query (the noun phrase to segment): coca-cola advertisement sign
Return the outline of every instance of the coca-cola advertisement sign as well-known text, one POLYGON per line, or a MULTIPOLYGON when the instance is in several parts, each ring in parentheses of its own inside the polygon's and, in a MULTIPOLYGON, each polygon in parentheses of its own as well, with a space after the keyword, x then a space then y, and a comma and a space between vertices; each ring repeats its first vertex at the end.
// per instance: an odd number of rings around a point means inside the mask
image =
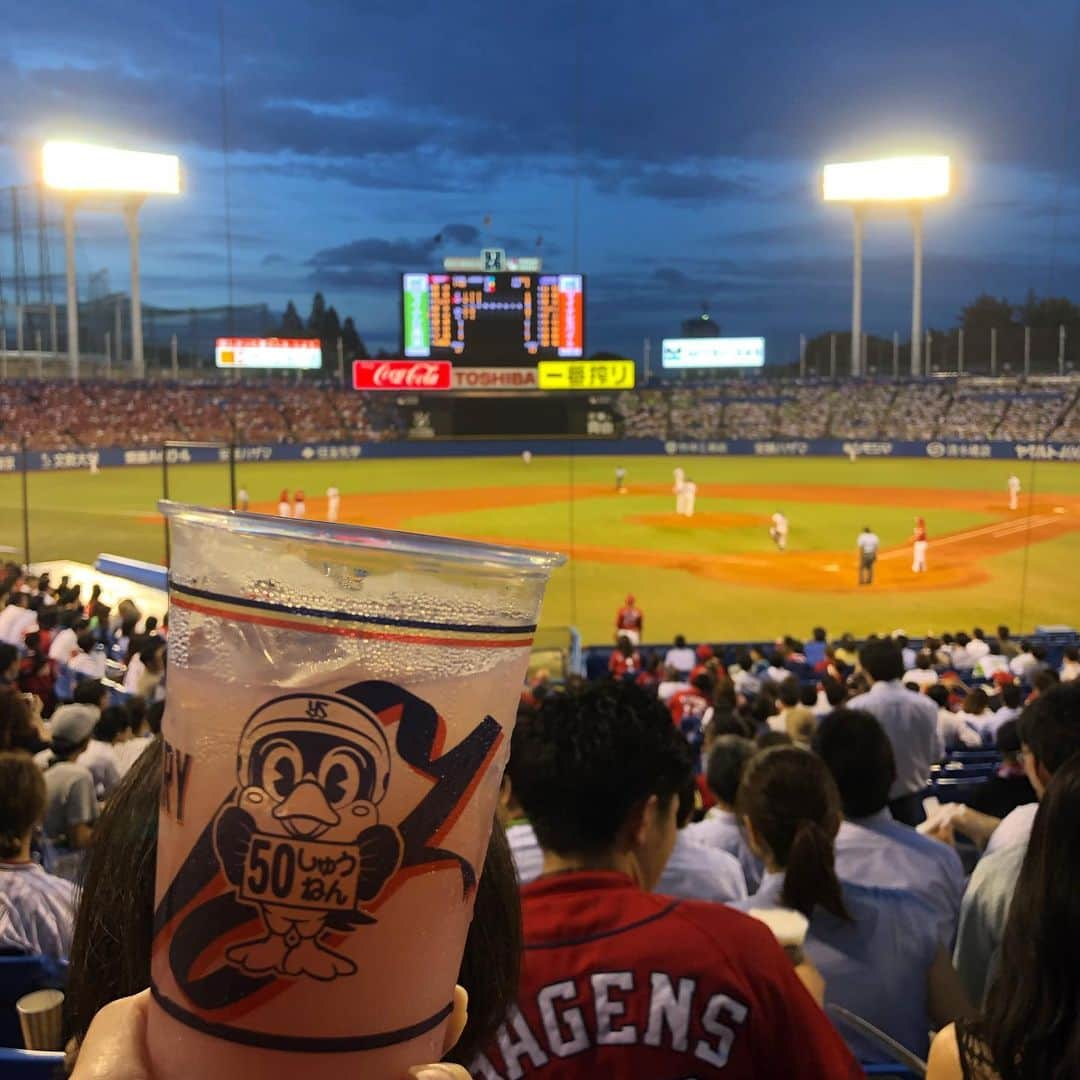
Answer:
POLYGON ((449 361, 394 360, 358 360, 353 362, 353 387, 358 390, 395 391, 411 390, 424 391, 450 390, 452 365, 449 361))

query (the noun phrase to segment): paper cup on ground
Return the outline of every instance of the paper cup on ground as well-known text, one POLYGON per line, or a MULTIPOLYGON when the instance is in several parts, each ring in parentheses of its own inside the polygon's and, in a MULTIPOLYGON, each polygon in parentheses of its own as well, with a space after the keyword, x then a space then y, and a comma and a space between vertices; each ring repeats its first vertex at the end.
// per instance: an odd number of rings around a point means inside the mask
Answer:
POLYGON ((561 556, 428 537, 163 504, 171 532, 169 656, 148 1048, 158 1080, 233 1080, 237 1077, 396 1080, 409 1066, 438 1061, 544 589, 561 556))
POLYGON ((63 991, 53 989, 43 989, 24 996, 15 1003, 26 1050, 57 1051, 63 1049, 63 1005, 65 998, 63 991))

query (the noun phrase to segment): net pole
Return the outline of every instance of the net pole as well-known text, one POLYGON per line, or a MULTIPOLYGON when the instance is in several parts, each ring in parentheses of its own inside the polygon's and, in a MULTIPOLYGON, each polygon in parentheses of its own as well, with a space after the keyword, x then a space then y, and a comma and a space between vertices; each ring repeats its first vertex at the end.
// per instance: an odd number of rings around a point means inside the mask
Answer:
MULTIPOLYGON (((169 485, 167 451, 167 443, 162 443, 162 496, 164 500, 169 500, 169 485)), ((164 521, 164 538, 165 564, 167 568, 171 561, 171 554, 169 530, 169 524, 167 518, 164 521)))
POLYGON ((230 496, 230 508, 235 511, 237 507, 236 461, 236 446, 235 441, 231 441, 229 445, 229 474, 230 496))
POLYGON ((25 435, 22 440, 21 467, 22 522, 23 528, 23 548, 25 564, 28 570, 31 562, 30 543, 28 484, 28 443, 25 435))

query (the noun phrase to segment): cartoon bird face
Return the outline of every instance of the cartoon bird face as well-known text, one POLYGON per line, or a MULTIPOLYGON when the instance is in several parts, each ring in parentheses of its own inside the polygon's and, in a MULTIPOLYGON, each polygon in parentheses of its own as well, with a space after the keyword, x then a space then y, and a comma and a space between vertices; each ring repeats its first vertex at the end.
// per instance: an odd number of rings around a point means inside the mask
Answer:
POLYGON ((389 781, 389 748, 380 724, 373 716, 349 700, 326 695, 293 695, 277 699, 251 717, 241 738, 238 756, 239 795, 236 804, 251 814, 260 830, 299 838, 352 842, 361 830, 379 823, 377 805, 385 795, 389 781))

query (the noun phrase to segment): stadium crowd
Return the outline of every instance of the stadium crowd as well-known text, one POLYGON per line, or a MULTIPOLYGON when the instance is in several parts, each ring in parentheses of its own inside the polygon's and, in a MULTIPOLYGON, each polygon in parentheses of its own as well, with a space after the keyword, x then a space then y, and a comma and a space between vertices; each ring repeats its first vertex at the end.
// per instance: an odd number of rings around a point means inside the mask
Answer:
MULTIPOLYGON (((724 439, 728 438, 959 439, 1080 439, 1079 383, 1046 380, 941 378, 931 381, 900 382, 867 380, 774 382, 739 379, 698 388, 647 389, 613 395, 622 435, 631 438, 724 439)), ((400 437, 407 428, 405 408, 399 408, 396 395, 357 392, 330 385, 197 384, 9 381, 0 386, 0 451, 18 450, 24 437, 32 450, 95 449, 117 446, 157 446, 166 440, 217 441, 229 437, 244 443, 371 441, 400 437)))
MULTIPOLYGON (((930 1079, 1076 1076, 1076 973, 1068 943, 1080 928, 1075 889, 1080 847, 1080 653, 977 628, 933 638, 830 636, 819 626, 805 643, 790 636, 756 648, 692 647, 681 636, 667 649, 643 649, 624 637, 603 666, 558 686, 542 671, 524 688, 486 865, 459 979, 470 995, 469 1016, 451 1058, 480 1078, 696 1075, 856 1077, 864 1064, 890 1060, 881 1034, 930 1064, 930 1079)), ((100 1007, 148 986, 154 829, 132 825, 154 821, 160 794, 168 629, 124 600, 111 609, 92 591, 8 566, 0 574, 0 954, 68 960, 69 1034, 82 1040, 100 1007)))

